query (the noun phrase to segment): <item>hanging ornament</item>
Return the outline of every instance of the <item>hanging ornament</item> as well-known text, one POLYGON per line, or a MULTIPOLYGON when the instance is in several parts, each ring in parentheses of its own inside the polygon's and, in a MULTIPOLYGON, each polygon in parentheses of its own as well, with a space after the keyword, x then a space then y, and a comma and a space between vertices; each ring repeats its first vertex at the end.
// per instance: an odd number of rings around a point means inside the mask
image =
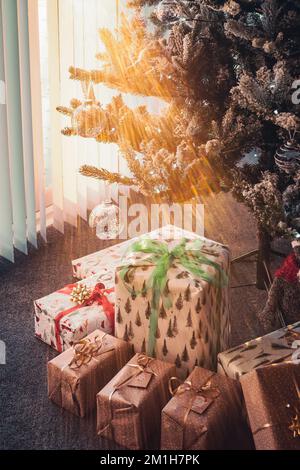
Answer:
POLYGON ((84 284, 79 284, 75 287, 74 287, 71 293, 71 301, 76 303, 77 305, 81 305, 89 298, 91 294, 91 290, 87 288, 88 287, 84 284))
POLYGON ((176 0, 162 0, 155 10, 156 15, 160 22, 173 22, 178 21, 180 14, 180 8, 176 0))
POLYGON ((119 221, 119 209, 117 205, 113 203, 111 199, 108 199, 96 206, 92 211, 89 218, 89 226, 94 229, 96 229, 96 236, 100 239, 105 240, 116 239, 122 230, 122 226, 119 221))
POLYGON ((75 109, 72 116, 72 126, 74 133, 82 137, 89 138, 94 138, 98 136, 105 127, 106 117, 105 113, 98 102, 96 102, 92 82, 88 82, 88 86, 85 82, 84 87, 85 100, 84 103, 75 109))
POLYGON ((299 145, 296 141, 292 139, 283 144, 276 152, 275 157, 275 162, 279 169, 283 171, 288 174, 294 174, 300 167, 300 149, 299 145))

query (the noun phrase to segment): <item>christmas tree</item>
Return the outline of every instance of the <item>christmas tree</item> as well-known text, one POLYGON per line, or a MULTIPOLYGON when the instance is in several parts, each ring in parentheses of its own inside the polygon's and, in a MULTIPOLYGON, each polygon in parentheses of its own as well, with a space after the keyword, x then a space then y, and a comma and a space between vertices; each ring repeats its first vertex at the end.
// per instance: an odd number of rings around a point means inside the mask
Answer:
POLYGON ((130 177, 85 165, 79 170, 85 175, 138 188, 145 195, 156 195, 165 200, 182 201, 222 189, 232 190, 235 196, 250 208, 257 220, 260 245, 260 265, 268 261, 271 236, 296 233, 285 213, 283 201, 283 193, 293 182, 294 173, 300 166, 299 148, 296 139, 299 128, 299 100, 292 101, 292 91, 300 71, 299 51, 300 41, 300 6, 298 0, 227 0, 131 0, 127 3, 136 13, 132 20, 122 17, 118 37, 106 29, 100 30, 100 38, 106 48, 106 52, 98 55, 101 65, 99 70, 87 71, 70 67, 71 79, 79 80, 86 86, 86 104, 74 98, 70 108, 60 107, 59 111, 72 117, 72 126, 63 130, 63 134, 97 138, 98 142, 117 143, 131 173, 130 177), (91 84, 103 83, 122 92, 160 98, 167 103, 165 110, 160 116, 150 114, 143 105, 133 110, 126 106, 120 94, 104 109, 97 104, 91 84), (289 139, 275 161, 276 150, 289 139), (151 13, 146 17, 143 10, 146 5, 151 13))

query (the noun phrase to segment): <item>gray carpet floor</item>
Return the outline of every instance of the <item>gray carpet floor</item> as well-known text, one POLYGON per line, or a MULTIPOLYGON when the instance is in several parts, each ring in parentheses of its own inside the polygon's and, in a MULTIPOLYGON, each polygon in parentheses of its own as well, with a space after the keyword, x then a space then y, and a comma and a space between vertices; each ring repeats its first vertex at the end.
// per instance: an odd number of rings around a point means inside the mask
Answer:
MULTIPOLYGON (((40 242, 38 251, 31 248, 28 257, 17 252, 15 264, 0 260, 0 339, 6 343, 7 352, 6 365, 0 365, 0 449, 109 449, 115 446, 97 438, 95 430, 95 418, 80 419, 62 410, 47 399, 46 363, 56 355, 55 351, 34 337, 33 300, 52 292, 72 281, 71 260, 98 250, 108 245, 101 242, 92 234, 86 223, 79 221, 77 229, 66 225, 64 237, 51 227, 48 232, 48 244, 40 242)), ((232 200, 230 196, 221 194, 211 199, 206 207, 206 235, 230 246, 234 255, 256 248, 255 225, 246 209, 232 200)), ((261 334, 256 314, 265 305, 266 293, 253 287, 232 289, 232 346, 261 334)), ((255 263, 247 261, 233 266, 231 284, 250 283, 255 277, 255 263)))

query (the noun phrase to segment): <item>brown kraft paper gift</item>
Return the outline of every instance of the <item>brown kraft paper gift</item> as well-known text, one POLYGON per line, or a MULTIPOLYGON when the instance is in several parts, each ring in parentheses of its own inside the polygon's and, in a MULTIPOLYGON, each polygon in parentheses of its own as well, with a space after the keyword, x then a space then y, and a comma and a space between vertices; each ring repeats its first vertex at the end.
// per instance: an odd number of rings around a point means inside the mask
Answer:
POLYGON ((240 379, 244 395, 251 428, 257 450, 300 450, 300 365, 291 363, 283 363, 259 368, 253 371, 244 376, 240 379))
POLYGON ((142 449, 159 449, 160 441, 161 411, 171 396, 168 387, 169 380, 175 373, 175 366, 168 363, 153 359, 141 354, 136 354, 131 360, 97 395, 97 430, 99 435, 115 442, 124 448, 135 450, 142 449))
POLYGON ((48 395, 51 400, 63 408, 81 417, 83 417, 95 408, 96 404, 96 395, 101 388, 120 370, 133 355, 132 347, 128 343, 106 334, 99 330, 95 331, 79 342, 74 347, 70 348, 59 355, 48 363, 48 395))
MULTIPOLYGON (((253 440, 246 421, 246 417, 243 407, 243 399, 240 384, 236 381, 197 366, 186 380, 173 390, 173 397, 162 411, 161 450, 206 450, 241 449, 253 449, 253 440)), ((170 387, 174 387, 171 380, 170 387)), ((176 385, 176 379, 172 382, 176 385)))

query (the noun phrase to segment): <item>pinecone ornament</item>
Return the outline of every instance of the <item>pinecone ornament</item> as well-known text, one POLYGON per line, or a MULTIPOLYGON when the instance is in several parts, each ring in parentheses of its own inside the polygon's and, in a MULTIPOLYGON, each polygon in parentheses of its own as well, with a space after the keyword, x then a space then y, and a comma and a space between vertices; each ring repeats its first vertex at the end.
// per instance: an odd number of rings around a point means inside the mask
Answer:
POLYGON ((87 288, 88 287, 84 284, 78 284, 77 286, 73 288, 71 295, 71 301, 77 304, 77 305, 81 305, 87 300, 88 300, 91 294, 91 290, 87 288))

